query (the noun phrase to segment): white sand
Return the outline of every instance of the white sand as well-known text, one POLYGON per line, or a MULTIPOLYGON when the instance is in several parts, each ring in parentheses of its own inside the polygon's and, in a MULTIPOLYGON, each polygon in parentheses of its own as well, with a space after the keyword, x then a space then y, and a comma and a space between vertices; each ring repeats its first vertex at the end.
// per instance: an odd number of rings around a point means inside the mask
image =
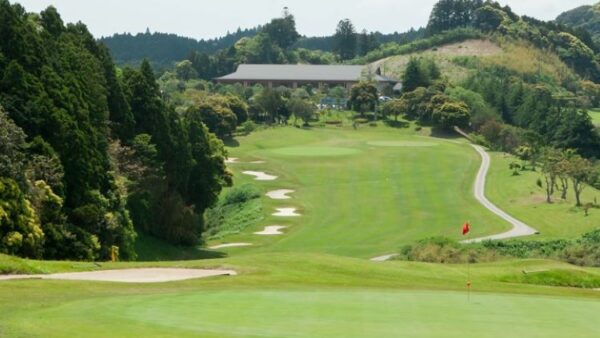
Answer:
POLYGON ((228 164, 238 163, 238 158, 237 158, 231 157, 233 158, 229 158, 224 161, 227 165, 228 164))
POLYGON ((141 269, 132 269, 106 270, 86 272, 62 273, 43 275, 16 275, 0 276, 0 280, 29 279, 60 280, 95 281, 133 283, 156 283, 209 277, 227 275, 236 275, 237 273, 232 270, 215 270, 193 269, 169 268, 145 268, 141 269))
POLYGON ((248 162, 251 164, 265 164, 266 162, 267 161, 263 161, 259 160, 260 161, 254 161, 248 162))
POLYGON ((296 217, 301 216, 300 214, 296 213, 297 208, 276 208, 277 212, 276 212, 272 214, 273 216, 286 217, 296 217))
POLYGON ((244 171, 243 174, 253 176, 255 176, 255 180, 260 181, 269 181, 274 180, 278 178, 277 176, 269 175, 263 172, 253 171, 244 171))
POLYGON ((287 226, 283 226, 276 225, 272 226, 266 226, 264 230, 259 232, 255 232, 254 234, 259 235, 265 235, 269 236, 276 235, 281 235, 284 233, 280 230, 287 228, 287 226))
POLYGON ((292 198, 286 195, 294 192, 294 190, 284 189, 279 189, 281 190, 276 190, 268 192, 266 195, 267 196, 272 199, 278 200, 282 200, 288 199, 292 198))
POLYGON ((252 243, 228 243, 226 244, 222 244, 209 247, 209 249, 218 249, 234 247, 241 247, 252 246, 252 243))
POLYGON ((371 261, 378 262, 382 262, 387 261, 399 255, 397 254, 387 254, 389 255, 385 255, 377 257, 372 258, 371 261))

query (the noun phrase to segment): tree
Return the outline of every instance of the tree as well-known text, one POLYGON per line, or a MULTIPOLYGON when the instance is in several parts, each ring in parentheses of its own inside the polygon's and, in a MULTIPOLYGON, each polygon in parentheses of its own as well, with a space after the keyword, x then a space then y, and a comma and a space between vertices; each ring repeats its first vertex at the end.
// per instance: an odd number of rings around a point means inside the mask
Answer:
POLYGON ((373 83, 365 81, 362 81, 358 83, 353 85, 351 89, 350 99, 349 102, 353 110, 361 113, 362 114, 367 111, 373 111, 378 101, 378 96, 377 89, 373 83))
POLYGON ((0 107, 0 177, 6 177, 15 180, 20 185, 21 189, 26 187, 26 178, 25 173, 27 158, 27 154, 25 153, 26 143, 25 138, 26 136, 22 129, 17 126, 0 107))
POLYGON ((462 128, 468 126, 470 116, 468 107, 465 103, 461 102, 454 102, 450 101, 442 104, 439 108, 435 109, 433 113, 432 118, 434 126, 444 129, 449 130, 455 126, 462 128))
POLYGON ((5 254, 22 256, 32 258, 42 258, 44 234, 39 224, 35 212, 30 203, 19 188, 15 181, 5 178, 0 178, 0 252, 5 254))
POLYGON ((233 112, 227 107, 216 104, 213 102, 206 101, 194 107, 190 107, 187 112, 186 116, 188 119, 199 117, 208 128, 212 132, 222 139, 231 136, 237 127, 237 118, 233 112))
POLYGON ((440 78, 440 73, 439 69, 434 61, 430 59, 422 59, 414 57, 411 57, 404 72, 402 83, 404 92, 410 92, 419 87, 427 87, 431 85, 433 81, 440 78))
POLYGON ((374 33, 369 33, 364 29, 357 37, 357 47, 359 56, 363 56, 380 46, 374 33))
POLYGON ((544 179, 544 183, 543 187, 546 192, 546 203, 552 203, 552 197, 557 186, 557 181, 559 174, 559 170, 558 166, 562 159, 562 152, 556 149, 547 147, 541 150, 541 172, 544 179))
POLYGON ((279 92, 269 88, 266 88, 259 93, 255 99, 255 102, 261 111, 265 113, 269 118, 269 122, 275 122, 281 114, 283 109, 285 108, 285 102, 283 98, 279 92))
POLYGON ((189 81, 189 80, 197 77, 198 75, 196 71, 193 66, 192 62, 188 60, 184 60, 176 64, 176 72, 178 79, 182 80, 183 81, 189 81))
POLYGON ((308 126, 310 120, 314 115, 316 109, 315 105, 308 100, 296 97, 292 97, 287 103, 288 109, 295 119, 301 119, 304 123, 305 126, 308 126))
POLYGON ((286 15, 282 18, 278 18, 274 19, 263 27, 262 32, 266 33, 278 46, 284 49, 287 49, 293 45, 300 37, 300 36, 296 29, 296 25, 294 16, 286 13, 286 15))
POLYGON ((597 178, 597 173, 594 168, 591 162, 584 158, 579 155, 574 155, 569 158, 567 170, 570 177, 576 200, 576 206, 582 206, 581 199, 581 194, 584 189, 588 185, 594 184, 597 178))
POLYGON ((495 31, 505 20, 509 20, 508 15, 503 11, 490 5, 486 5, 480 8, 479 8, 473 12, 473 20, 472 22, 473 26, 486 32, 495 31))
POLYGON ((353 23, 348 19, 344 19, 339 22, 336 31, 334 35, 334 52, 337 53, 342 60, 346 60, 354 58, 356 54, 357 46, 357 38, 355 29, 353 23))
POLYGON ((396 99, 387 102, 382 105, 381 109, 385 117, 386 116, 394 116, 394 120, 398 122, 398 116, 402 114, 405 114, 407 110, 407 104, 406 100, 402 99, 396 99))
POLYGON ((427 26, 427 30, 430 35, 436 34, 444 31, 460 27, 466 27, 472 23, 474 11, 483 5, 483 0, 440 0, 435 4, 430 16, 429 21, 427 26))

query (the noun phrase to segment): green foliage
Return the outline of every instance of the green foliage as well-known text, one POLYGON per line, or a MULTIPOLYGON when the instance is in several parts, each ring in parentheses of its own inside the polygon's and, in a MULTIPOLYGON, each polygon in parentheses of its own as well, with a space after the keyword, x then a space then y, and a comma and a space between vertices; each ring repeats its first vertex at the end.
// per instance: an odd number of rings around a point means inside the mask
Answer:
POLYGON ((413 91, 419 87, 427 87, 440 78, 441 74, 439 69, 433 59, 414 58, 414 57, 409 60, 402 79, 403 91, 405 92, 409 92, 413 91))
POLYGON ((376 105, 378 101, 378 96, 377 89, 373 83, 369 82, 362 81, 352 86, 350 96, 349 102, 353 110, 359 112, 363 114, 368 111, 374 111, 376 105))
POLYGON ((43 245, 44 235, 34 210, 29 202, 19 188, 15 181, 5 178, 0 178, 0 252, 12 255, 16 255, 33 258, 41 258, 43 251, 43 245))
POLYGON ((293 115, 295 119, 301 119, 304 123, 304 125, 307 125, 314 115, 316 108, 314 104, 308 100, 296 97, 292 97, 287 103, 287 108, 289 112, 293 115))
POLYGON ((206 217, 207 237, 213 239, 222 237, 226 235, 236 234, 247 228, 256 224, 263 219, 262 210, 262 204, 260 200, 261 194, 259 190, 253 184, 247 184, 234 187, 223 195, 215 206, 207 210, 206 217))
POLYGON ((446 102, 438 108, 434 110, 432 117, 433 122, 434 126, 439 127, 443 129, 450 130, 455 126, 463 128, 469 124, 470 116, 469 109, 467 105, 462 102, 446 102))
POLYGON ((290 47, 297 41, 300 36, 296 30, 296 26, 295 19, 292 15, 286 13, 286 15, 282 18, 276 18, 274 19, 263 27, 262 32, 266 34, 281 48, 286 49, 290 47))
POLYGON ((348 19, 344 19, 338 23, 334 37, 334 52, 337 53, 342 60, 346 60, 354 58, 356 54, 357 48, 357 36, 355 28, 351 21, 348 19))
POLYGON ((432 35, 438 33, 452 29, 470 26, 473 20, 474 12, 483 5, 483 0, 440 0, 435 4, 430 16, 427 27, 428 33, 432 35))

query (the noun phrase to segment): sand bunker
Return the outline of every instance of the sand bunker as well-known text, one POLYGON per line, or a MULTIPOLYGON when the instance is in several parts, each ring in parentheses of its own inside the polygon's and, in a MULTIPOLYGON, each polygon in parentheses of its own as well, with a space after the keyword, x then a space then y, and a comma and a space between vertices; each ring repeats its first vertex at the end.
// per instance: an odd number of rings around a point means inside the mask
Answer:
POLYGON ((218 249, 234 247, 241 247, 252 246, 252 244, 250 243, 225 243, 227 244, 222 244, 209 247, 209 249, 218 249))
POLYGON ((273 216, 286 217, 296 217, 301 216, 300 214, 296 213, 297 208, 276 208, 277 212, 276 212, 272 214, 273 216))
POLYGON ((280 230, 287 228, 287 226, 283 226, 276 225, 272 226, 266 226, 264 230, 259 232, 255 232, 254 234, 259 235, 265 235, 269 236, 276 235, 281 235, 284 233, 280 230))
POLYGON ((286 195, 294 192, 294 190, 284 189, 279 189, 281 190, 276 190, 266 193, 266 196, 272 199, 279 200, 284 200, 292 198, 286 195))
POLYGON ((85 272, 63 273, 40 275, 18 275, 0 276, 0 280, 31 279, 58 280, 95 281, 133 283, 154 283, 176 281, 226 275, 236 275, 236 272, 232 270, 215 270, 193 269, 167 268, 145 268, 141 269, 130 269, 108 270, 85 272))
POLYGON ((371 141, 366 144, 373 146, 384 147, 428 147, 435 146, 439 145, 437 143, 429 142, 407 141, 371 141))
POLYGON ((224 161, 227 165, 228 164, 238 163, 239 158, 235 158, 231 157, 233 158, 228 158, 224 161))
POLYGON ((389 260, 399 255, 400 254, 387 254, 389 255, 385 255, 372 258, 371 261, 378 262, 384 262, 389 260))
POLYGON ((254 161, 248 162, 251 164, 262 164, 266 163, 266 161, 258 160, 259 161, 254 161))
POLYGON ((269 175, 263 172, 253 171, 244 171, 243 174, 253 176, 255 176, 255 180, 260 181, 269 181, 274 180, 278 178, 277 176, 269 175))

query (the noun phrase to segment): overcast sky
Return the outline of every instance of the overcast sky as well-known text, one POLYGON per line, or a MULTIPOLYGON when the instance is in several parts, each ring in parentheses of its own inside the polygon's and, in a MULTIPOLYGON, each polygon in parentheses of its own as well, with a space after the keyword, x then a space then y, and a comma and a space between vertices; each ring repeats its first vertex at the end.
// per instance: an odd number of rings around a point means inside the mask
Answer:
MULTIPOLYGON (((50 5, 55 5, 66 22, 83 21, 96 37, 111 35, 115 33, 130 32, 135 33, 144 31, 149 27, 151 31, 166 32, 196 38, 210 38, 224 35, 228 31, 235 31, 238 27, 248 28, 265 23, 273 17, 280 16, 285 5, 295 15, 299 32, 308 36, 319 36, 332 34, 338 21, 344 18, 350 18, 359 30, 365 29, 387 33, 405 31, 412 27, 424 26, 436 0, 18 0, 29 11, 38 12, 50 5)), ((503 4, 508 4, 517 14, 524 14, 546 20, 554 19, 561 12, 582 5, 591 4, 596 0, 498 0, 503 4)))

